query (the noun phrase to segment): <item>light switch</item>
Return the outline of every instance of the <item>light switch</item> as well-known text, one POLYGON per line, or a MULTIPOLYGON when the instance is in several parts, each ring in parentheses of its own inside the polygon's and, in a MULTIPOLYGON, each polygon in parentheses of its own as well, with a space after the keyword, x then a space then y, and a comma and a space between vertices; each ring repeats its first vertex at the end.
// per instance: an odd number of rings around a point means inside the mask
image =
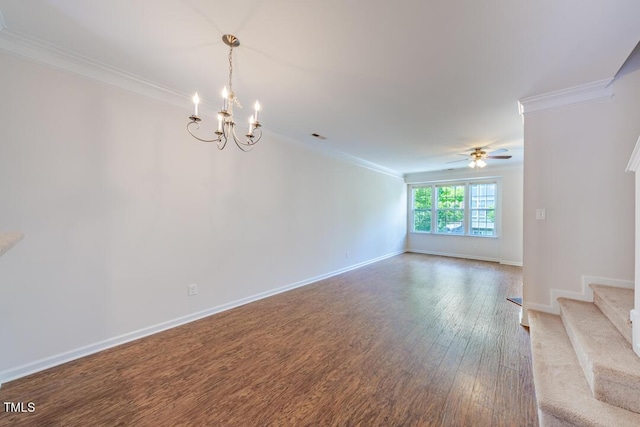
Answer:
POLYGON ((546 218, 546 209, 542 208, 536 210, 536 219, 539 220, 545 220, 546 218))

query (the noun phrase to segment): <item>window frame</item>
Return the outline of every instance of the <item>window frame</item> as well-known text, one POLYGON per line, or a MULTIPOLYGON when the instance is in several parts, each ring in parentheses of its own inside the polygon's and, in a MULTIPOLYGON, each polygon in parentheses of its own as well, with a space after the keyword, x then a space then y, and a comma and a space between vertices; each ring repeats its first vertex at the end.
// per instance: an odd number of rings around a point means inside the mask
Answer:
MULTIPOLYGON (((408 212, 409 232, 415 234, 486 238, 499 238, 500 234, 501 218, 501 182, 500 178, 483 178, 475 179, 437 181, 409 184, 409 195, 410 199, 408 212), (438 232, 438 187, 464 186, 464 196, 461 211, 463 212, 462 233, 446 232, 438 232), (423 211, 415 208, 415 189, 427 187, 432 188, 431 193, 431 222, 430 231, 415 230, 415 214, 417 210, 423 211), (491 184, 495 185, 493 200, 493 208, 479 207, 472 207, 471 186, 479 184, 491 184), (487 212, 492 209, 494 213, 493 230, 493 234, 472 234, 473 229, 472 224, 473 216, 473 212, 487 212)), ((486 198, 482 201, 486 203, 486 198)))
POLYGON ((411 213, 412 211, 411 220, 411 229, 418 233, 431 233, 433 230, 433 222, 434 224, 433 215, 433 189, 429 186, 417 186, 411 188, 411 213), (427 209, 417 209, 415 204, 416 200, 415 194, 415 190, 421 188, 431 188, 430 202, 430 207, 427 209), (427 212, 429 217, 429 230, 419 230, 415 231, 416 221, 416 211, 421 212, 427 212))

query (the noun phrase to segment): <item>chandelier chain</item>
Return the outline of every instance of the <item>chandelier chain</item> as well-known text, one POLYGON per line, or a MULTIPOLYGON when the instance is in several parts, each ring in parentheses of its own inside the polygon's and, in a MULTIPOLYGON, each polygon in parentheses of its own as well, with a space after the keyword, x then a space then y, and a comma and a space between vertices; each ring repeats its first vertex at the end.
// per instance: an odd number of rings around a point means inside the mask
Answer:
POLYGON ((229 92, 233 95, 232 82, 233 65, 232 58, 233 46, 231 46, 230 49, 228 57, 229 63, 229 92))

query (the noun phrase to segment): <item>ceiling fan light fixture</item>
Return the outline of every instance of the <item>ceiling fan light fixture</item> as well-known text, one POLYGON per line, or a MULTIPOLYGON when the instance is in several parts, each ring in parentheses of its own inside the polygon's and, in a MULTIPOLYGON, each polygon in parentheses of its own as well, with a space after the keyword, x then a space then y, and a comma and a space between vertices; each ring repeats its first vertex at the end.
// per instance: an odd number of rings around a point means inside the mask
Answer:
POLYGON ((487 165, 485 161, 481 159, 477 160, 476 163, 477 167, 482 168, 483 168, 487 165))
POLYGON ((476 160, 473 160, 467 165, 471 168, 475 168, 476 166, 476 160))

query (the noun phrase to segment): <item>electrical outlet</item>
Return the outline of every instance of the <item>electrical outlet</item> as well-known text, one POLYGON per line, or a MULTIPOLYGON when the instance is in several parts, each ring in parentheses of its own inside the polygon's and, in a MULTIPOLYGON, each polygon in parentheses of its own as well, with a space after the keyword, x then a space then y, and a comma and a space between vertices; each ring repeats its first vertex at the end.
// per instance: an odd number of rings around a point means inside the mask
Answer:
POLYGON ((198 294, 198 291, 197 284, 190 284, 188 287, 188 294, 189 296, 193 296, 198 294))

